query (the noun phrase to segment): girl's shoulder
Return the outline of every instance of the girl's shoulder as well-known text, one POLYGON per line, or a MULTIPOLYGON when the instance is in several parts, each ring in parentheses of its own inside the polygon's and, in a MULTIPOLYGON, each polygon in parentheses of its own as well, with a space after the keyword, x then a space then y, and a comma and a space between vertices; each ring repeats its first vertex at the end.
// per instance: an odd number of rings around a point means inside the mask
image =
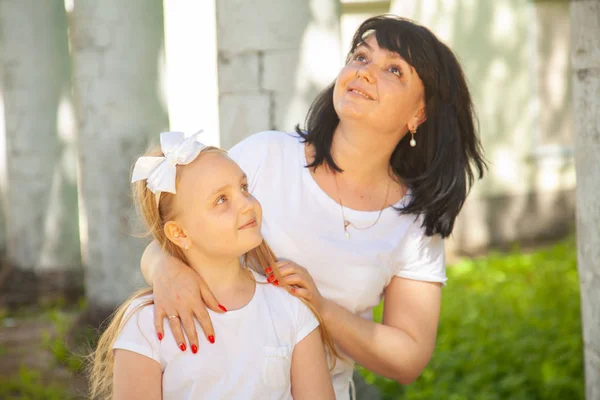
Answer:
POLYGON ((292 315, 298 312, 298 309, 305 306, 300 300, 287 291, 285 287, 275 286, 267 282, 266 277, 253 271, 252 272, 257 283, 257 289, 271 310, 278 313, 282 313, 292 315))

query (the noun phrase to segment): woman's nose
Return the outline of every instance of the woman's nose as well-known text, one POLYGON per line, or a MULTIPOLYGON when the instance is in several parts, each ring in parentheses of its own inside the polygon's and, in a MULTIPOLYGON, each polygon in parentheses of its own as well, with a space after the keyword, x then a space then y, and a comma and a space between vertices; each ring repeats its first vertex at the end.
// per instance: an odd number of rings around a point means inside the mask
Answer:
POLYGON ((374 83, 375 79, 374 80, 374 75, 371 69, 371 64, 363 64, 357 71, 357 77, 358 77, 364 80, 369 83, 374 83))

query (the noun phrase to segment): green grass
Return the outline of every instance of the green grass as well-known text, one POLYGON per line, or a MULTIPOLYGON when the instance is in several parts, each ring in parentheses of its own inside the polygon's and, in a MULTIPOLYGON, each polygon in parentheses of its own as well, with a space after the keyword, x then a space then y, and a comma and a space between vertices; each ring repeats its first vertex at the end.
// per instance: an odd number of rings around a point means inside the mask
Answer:
MULTIPOLYGON (((385 399, 484 399, 489 400, 512 399, 576 400, 584 398, 584 388, 579 289, 576 261, 576 246, 572 239, 549 248, 525 254, 516 250, 506 255, 492 254, 483 258, 461 262, 448 270, 448 286, 443 289, 443 299, 437 344, 432 360, 419 379, 411 385, 403 386, 361 369, 366 381, 379 387, 385 399)), ((375 319, 381 321, 382 305, 375 310, 375 319)))

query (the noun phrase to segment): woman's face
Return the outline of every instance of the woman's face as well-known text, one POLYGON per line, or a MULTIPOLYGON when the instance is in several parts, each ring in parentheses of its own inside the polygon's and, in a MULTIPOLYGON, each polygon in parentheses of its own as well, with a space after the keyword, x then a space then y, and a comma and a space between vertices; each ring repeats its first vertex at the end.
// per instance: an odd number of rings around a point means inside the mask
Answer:
POLYGON ((192 163, 180 169, 174 206, 176 211, 174 221, 184 231, 185 239, 190 241, 190 251, 199 251, 208 258, 225 259, 238 257, 259 245, 263 239, 261 233, 262 210, 260 204, 248 191, 247 177, 236 163, 225 154, 220 152, 208 152, 202 154, 192 163))
POLYGON ((373 33, 361 44, 356 48, 346 65, 342 68, 336 80, 333 95, 334 107, 341 121, 359 121, 385 132, 404 133, 409 129, 415 129, 424 118, 424 90, 422 82, 415 69, 408 64, 399 54, 380 48, 373 33))

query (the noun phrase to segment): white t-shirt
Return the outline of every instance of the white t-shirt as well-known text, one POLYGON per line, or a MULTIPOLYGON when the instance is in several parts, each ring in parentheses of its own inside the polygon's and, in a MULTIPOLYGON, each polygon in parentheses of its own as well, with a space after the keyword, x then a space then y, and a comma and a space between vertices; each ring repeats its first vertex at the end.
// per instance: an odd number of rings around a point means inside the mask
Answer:
MULTIPOLYGON (((215 343, 211 344, 201 337, 197 354, 193 354, 190 349, 183 352, 178 348, 169 326, 165 322, 165 335, 162 341, 158 340, 153 321, 154 305, 138 308, 132 315, 131 311, 144 301, 153 298, 149 296, 138 299, 124 314, 131 317, 124 326, 113 347, 132 351, 153 359, 160 364, 163 373, 162 380, 163 399, 181 400, 192 399, 254 399, 258 400, 269 399, 285 400, 292 399, 290 378, 291 358, 294 346, 318 326, 318 322, 310 310, 303 303, 283 289, 269 284, 257 283, 254 296, 245 307, 220 314, 208 310, 215 330, 215 343)), ((265 278, 255 273, 256 282, 265 282, 265 278)), ((201 332, 200 325, 196 322, 196 331, 201 332)))
MULTIPOLYGON (((278 257, 291 260, 304 267, 310 272, 322 295, 334 301, 356 315, 371 319, 373 308, 380 303, 385 288, 395 276, 417 280, 445 283, 446 279, 443 239, 439 236, 427 237, 421 225, 423 219, 410 215, 400 215, 391 207, 384 209, 376 226, 366 230, 359 230, 349 227, 351 239, 345 237, 341 207, 319 187, 307 168, 303 144, 297 134, 274 131, 266 131, 250 136, 232 148, 228 153, 240 166, 248 176, 250 191, 260 202, 263 208, 263 235, 278 257)), ((337 400, 349 399, 349 385, 354 365, 338 361, 332 377, 337 400)), ((377 218, 379 211, 366 212, 344 208, 345 218, 360 226, 370 226, 377 218)), ((407 196, 394 206, 400 206, 407 200, 407 196)))

